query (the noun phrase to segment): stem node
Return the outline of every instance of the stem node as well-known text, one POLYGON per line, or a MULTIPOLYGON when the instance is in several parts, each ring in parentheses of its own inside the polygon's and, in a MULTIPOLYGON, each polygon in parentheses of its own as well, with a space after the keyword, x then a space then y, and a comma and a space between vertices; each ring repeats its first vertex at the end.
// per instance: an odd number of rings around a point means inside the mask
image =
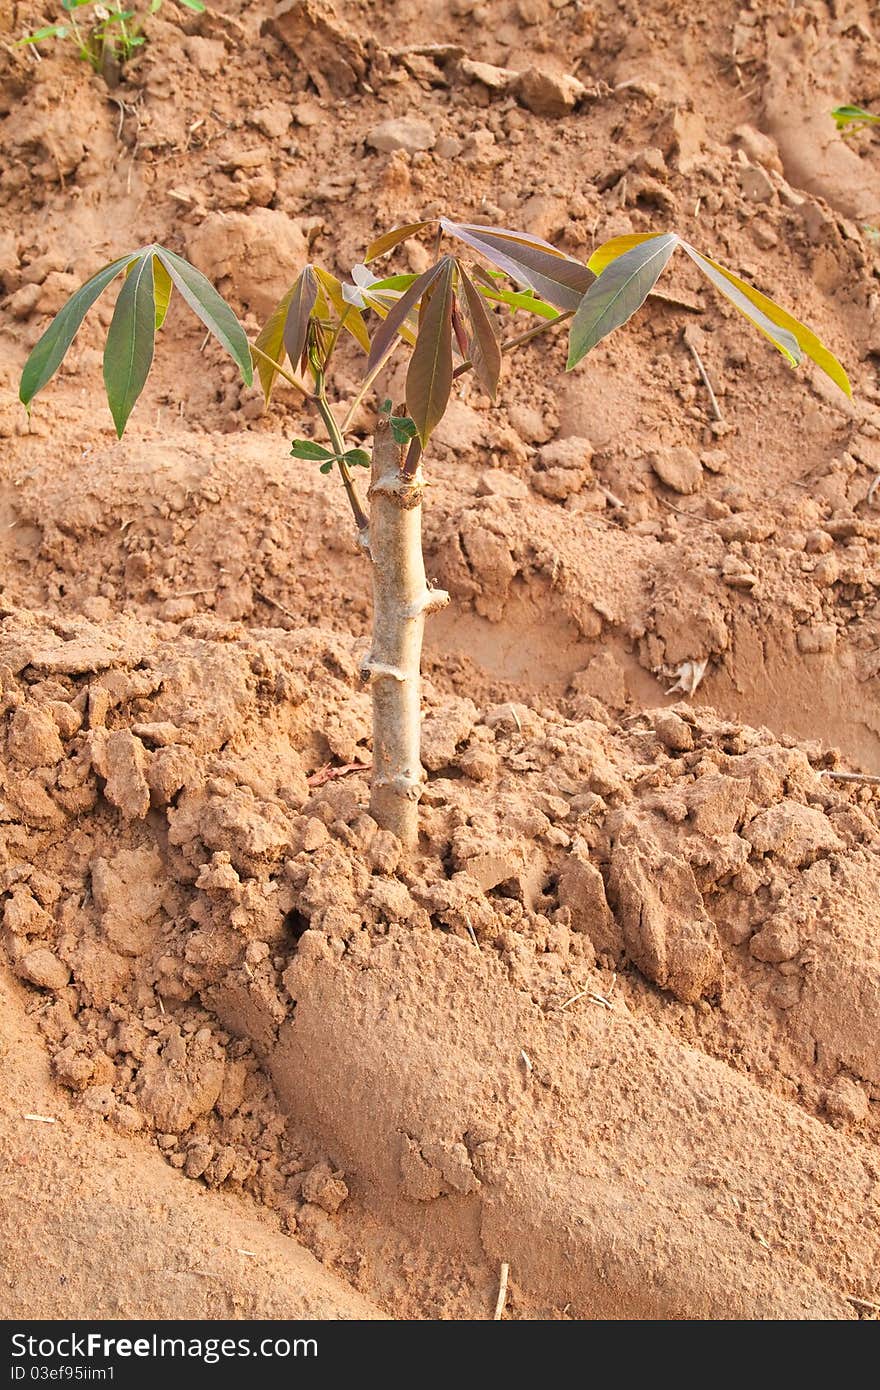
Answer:
POLYGON ((362 667, 370 681, 373 706, 373 774, 371 790, 371 813, 380 826, 396 835, 408 850, 416 848, 418 841, 418 804, 425 776, 420 761, 420 664, 425 615, 449 601, 444 591, 431 589, 427 584, 421 542, 422 481, 418 472, 411 478, 404 473, 404 448, 395 441, 387 417, 380 417, 375 432, 371 488, 371 545, 373 561, 374 633, 372 647, 362 667))

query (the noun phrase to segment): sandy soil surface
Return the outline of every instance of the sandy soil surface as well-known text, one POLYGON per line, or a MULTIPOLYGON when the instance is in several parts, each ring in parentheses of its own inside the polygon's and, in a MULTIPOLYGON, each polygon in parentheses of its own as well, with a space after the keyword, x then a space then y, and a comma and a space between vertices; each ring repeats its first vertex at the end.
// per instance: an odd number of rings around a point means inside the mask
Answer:
MULTIPOLYGON (((827 113, 843 101, 880 107, 877 12, 866 2, 714 7, 549 0, 242 3, 220 0, 202 17, 164 5, 138 58, 113 90, 58 48, 36 61, 10 42, 51 15, 51 5, 0 3, 0 619, 0 855, 3 973, 0 1153, 3 1315, 492 1318, 502 1263, 511 1267, 506 1318, 874 1318, 880 1310, 880 386, 880 144, 870 131, 843 141, 827 113), (619 232, 676 229, 791 308, 820 332, 851 373, 852 403, 807 368, 796 374, 679 263, 638 318, 566 377, 562 342, 535 343, 507 365, 498 407, 467 382, 434 439, 425 525, 428 572, 454 599, 427 630, 423 845, 411 864, 366 812, 370 757, 369 706, 357 672, 369 622, 369 579, 338 492, 288 446, 314 426, 282 388, 270 415, 177 306, 168 317, 150 383, 119 445, 100 391, 103 301, 28 424, 15 393, 25 355, 75 286, 113 256, 154 239, 186 254, 216 281, 253 331, 310 255, 345 276, 375 231, 442 212, 529 228, 579 256, 619 232), (687 343, 696 345, 718 394, 716 419, 687 343)), ((430 247, 413 241, 395 264, 422 270, 430 247)), ((342 365, 340 396, 355 395, 358 362, 342 365)))

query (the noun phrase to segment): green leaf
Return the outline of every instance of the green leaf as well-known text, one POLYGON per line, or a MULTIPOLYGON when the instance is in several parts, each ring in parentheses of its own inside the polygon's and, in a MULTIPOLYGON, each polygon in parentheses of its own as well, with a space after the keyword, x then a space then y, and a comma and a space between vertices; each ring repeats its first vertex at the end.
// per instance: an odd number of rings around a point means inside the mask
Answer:
POLYGON ((446 410, 453 382, 452 328, 453 288, 456 264, 453 258, 447 256, 441 263, 429 298, 422 300, 418 336, 410 361, 406 382, 407 406, 423 448, 446 410))
POLYGON ((476 377, 485 387, 491 399, 495 399, 502 366, 501 347, 494 319, 487 309, 483 297, 459 263, 459 274, 471 329, 471 338, 469 344, 469 354, 476 377))
POLYGON ((540 239, 507 229, 467 224, 456 224, 444 218, 439 222, 443 231, 463 241, 478 251, 517 282, 534 290, 545 300, 563 310, 576 310, 585 294, 593 283, 594 277, 587 267, 540 239))
POLYGON ((387 312, 383 322, 373 337, 367 366, 370 373, 377 368, 392 347, 396 338, 403 330, 407 316, 441 273, 450 258, 445 258, 417 278, 410 287, 387 312))
MULTIPOLYGON (((283 366, 285 354, 283 335, 289 306, 294 291, 292 287, 275 308, 255 341, 255 347, 279 367, 283 366)), ((254 362, 262 387, 266 404, 268 404, 277 374, 277 370, 261 356, 254 354, 254 362)))
POLYGON ((157 331, 163 326, 170 302, 173 287, 171 279, 163 264, 158 258, 154 257, 153 265, 154 285, 154 293, 156 309, 156 319, 155 326, 157 331))
POLYGON ((283 331, 283 342, 292 366, 296 369, 301 360, 308 341, 309 321, 318 296, 318 282, 312 265, 306 265, 300 274, 292 289, 283 331))
POLYGON ((850 398, 852 389, 847 375, 842 365, 814 333, 773 301, 714 260, 698 252, 687 243, 682 242, 683 248, 715 286, 774 345, 793 366, 798 366, 804 354, 808 357, 850 398))
MULTIPOLYGON (((393 439, 401 446, 407 444, 417 433, 415 422, 409 417, 399 417, 391 415, 390 424, 393 439)), ((391 412, 391 402, 388 400, 386 413, 391 412)))
POLYGON ((880 115, 876 115, 858 106, 852 105, 842 105, 833 109, 831 113, 838 129, 845 129, 852 124, 880 124, 880 115))
POLYGON ((567 370, 571 370, 599 341, 628 320, 642 304, 664 269, 679 242, 678 234, 670 233, 647 240, 625 252, 610 264, 595 281, 583 300, 571 323, 567 370))
POLYGON ((200 0, 180 0, 180 3, 192 11, 199 13, 204 12, 205 8, 205 4, 200 0))
POLYGON ((67 26, 52 25, 44 27, 17 41, 13 46, 19 46, 37 43, 46 39, 53 37, 65 38, 69 31, 67 26))
POLYGON ((416 223, 404 225, 384 234, 372 242, 367 249, 364 259, 368 262, 381 256, 403 241, 432 225, 429 220, 416 223))
POLYGON ((371 468, 371 459, 369 454, 365 449, 356 448, 347 451, 342 457, 351 465, 363 467, 367 468, 371 468))
POLYGON ((51 378, 62 361, 88 310, 114 278, 128 265, 142 255, 144 251, 137 251, 119 258, 100 270, 83 285, 60 310, 29 355, 22 374, 19 395, 24 405, 29 408, 34 397, 51 378))
POLYGON ((402 273, 378 279, 369 287, 371 292, 378 292, 384 290, 394 290, 405 291, 415 282, 418 276, 412 273, 402 273))
POLYGON ((156 318, 153 271, 153 253, 151 247, 143 255, 126 279, 118 298, 106 340, 104 356, 104 379, 109 406, 115 423, 117 435, 121 438, 131 412, 145 384, 153 358, 156 318))
POLYGON ((296 440, 292 442, 291 456, 301 459, 313 461, 322 460, 334 460, 336 456, 332 451, 310 440, 296 440))
POLYGON ((329 475, 332 471, 334 459, 332 459, 320 465, 319 472, 325 475, 329 475))
POLYGON ((249 345, 244 329, 231 309, 203 274, 183 258, 163 247, 156 247, 156 253, 181 295, 209 331, 229 353, 238 366, 246 385, 251 386, 253 379, 253 370, 249 345))
POLYGON ((557 318, 560 311, 554 306, 536 296, 533 291, 521 292, 504 290, 496 286, 483 284, 479 286, 480 293, 489 301, 503 304, 515 311, 522 310, 533 313, 540 317, 550 320, 557 318))

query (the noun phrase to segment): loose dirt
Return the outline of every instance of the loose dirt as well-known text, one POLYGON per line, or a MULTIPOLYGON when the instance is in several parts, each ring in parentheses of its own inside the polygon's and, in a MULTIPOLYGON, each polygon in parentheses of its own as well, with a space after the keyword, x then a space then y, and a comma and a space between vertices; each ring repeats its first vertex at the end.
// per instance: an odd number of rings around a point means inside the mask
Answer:
MULTIPOLYGON (((506 1318, 874 1318, 880 1304, 880 947, 880 306, 880 146, 870 132, 842 140, 827 112, 845 101, 880 108, 877 20, 868 4, 715 8, 528 0, 383 5, 220 1, 201 17, 164 5, 137 60, 113 90, 59 48, 37 61, 10 41, 51 17, 49 5, 19 4, 0 10, 0 446, 3 984, 0 1144, 5 1315, 491 1318, 502 1261, 511 1267, 506 1318), (369 706, 357 672, 369 622, 369 581, 341 495, 288 447, 314 425, 282 388, 270 415, 177 306, 168 316, 151 381, 120 445, 100 394, 100 353, 111 304, 101 303, 28 424, 15 393, 25 355, 74 287, 114 255, 154 239, 188 255, 218 282, 253 331, 309 256, 346 276, 377 229, 443 212, 530 228, 579 256, 612 234, 673 227, 809 321, 848 367, 852 403, 807 368, 797 375, 679 263, 637 319, 566 378, 562 343, 541 342, 508 363, 497 408, 466 383, 431 446, 426 517, 427 572, 454 600, 427 631, 423 845, 412 865, 368 816, 369 706), (713 412, 690 346, 711 376, 722 419, 713 412)), ((415 241, 395 263, 419 271, 431 248, 415 241)), ((358 361, 341 363, 341 398, 355 395, 358 361)), ((398 398, 399 368, 380 387, 398 398)))

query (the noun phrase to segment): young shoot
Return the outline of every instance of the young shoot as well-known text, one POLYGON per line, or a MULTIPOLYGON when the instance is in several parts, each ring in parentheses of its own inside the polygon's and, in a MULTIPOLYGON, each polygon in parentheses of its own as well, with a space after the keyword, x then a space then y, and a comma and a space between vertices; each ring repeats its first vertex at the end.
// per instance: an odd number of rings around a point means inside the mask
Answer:
POLYGON ((232 311, 201 273, 177 254, 155 243, 118 258, 90 279, 63 308, 35 346, 23 371, 20 394, 26 408, 59 367, 88 309, 115 278, 125 275, 106 340, 103 375, 111 413, 120 438, 148 377, 156 341, 174 289, 233 358, 249 386, 255 369, 268 407, 278 376, 290 383, 321 422, 327 444, 297 438, 290 449, 294 459, 317 463, 322 474, 339 473, 359 540, 372 569, 373 632, 362 673, 370 685, 373 710, 372 816, 413 852, 418 845, 418 804, 424 778, 420 760, 420 663, 425 618, 449 601, 426 581, 421 530, 425 451, 448 406, 455 381, 471 372, 493 401, 499 389, 505 356, 544 334, 568 333, 567 370, 576 368, 597 344, 627 321, 647 299, 674 253, 686 254, 716 290, 795 367, 808 357, 848 396, 852 390, 842 365, 808 327, 738 276, 673 232, 619 236, 599 247, 585 264, 527 232, 443 219, 395 228, 374 241, 346 284, 321 265, 305 265, 252 344, 232 311), (408 353, 404 404, 381 404, 371 450, 354 427, 359 405, 400 350, 408 353), (422 274, 375 274, 368 268, 408 238, 431 233, 436 249, 434 262, 422 274), (332 400, 334 353, 345 334, 364 354, 360 385, 345 413, 332 400), (525 311, 530 326, 511 333, 504 322, 525 311), (363 499, 355 474, 369 468, 367 496, 363 499))

